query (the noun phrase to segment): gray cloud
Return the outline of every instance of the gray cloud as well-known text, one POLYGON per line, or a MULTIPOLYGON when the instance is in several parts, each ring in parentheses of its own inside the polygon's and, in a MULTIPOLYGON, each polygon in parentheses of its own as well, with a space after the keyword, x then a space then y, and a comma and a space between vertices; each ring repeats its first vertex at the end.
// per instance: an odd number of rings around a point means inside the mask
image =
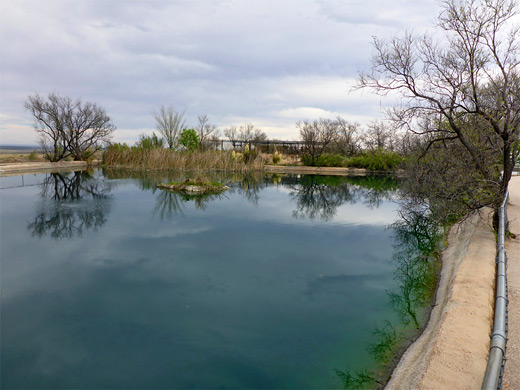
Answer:
POLYGON ((422 29, 438 11, 430 1, 405 1, 397 5, 378 0, 356 1, 218 1, 113 1, 20 0, 0 4, 0 33, 4 38, 0 47, 2 92, 2 104, 0 114, 0 143, 34 143, 36 138, 30 126, 31 119, 23 109, 23 103, 28 94, 56 91, 64 95, 95 101, 106 108, 120 130, 115 140, 134 141, 140 132, 153 130, 154 124, 151 112, 162 104, 172 104, 180 110, 186 108, 187 121, 194 123, 197 115, 206 113, 215 124, 223 127, 248 122, 264 127, 270 137, 295 138, 294 122, 303 117, 287 117, 288 109, 300 113, 310 109, 341 115, 348 119, 361 121, 379 115, 379 98, 348 93, 357 72, 367 68, 370 60, 372 35, 391 35, 406 27, 422 29))

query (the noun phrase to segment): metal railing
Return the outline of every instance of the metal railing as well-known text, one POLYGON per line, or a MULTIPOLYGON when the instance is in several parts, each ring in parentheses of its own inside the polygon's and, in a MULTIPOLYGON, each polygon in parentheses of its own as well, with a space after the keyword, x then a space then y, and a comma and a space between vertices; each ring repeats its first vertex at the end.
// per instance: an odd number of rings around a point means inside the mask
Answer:
POLYGON ((499 209, 498 233, 496 262, 497 264, 495 310, 493 332, 491 338, 489 356, 485 374, 481 389, 484 390, 493 390, 500 389, 502 384, 502 380, 506 358, 506 349, 508 326, 508 315, 507 266, 507 257, 505 247, 505 237, 507 225, 507 203, 509 194, 507 190, 503 202, 499 209))

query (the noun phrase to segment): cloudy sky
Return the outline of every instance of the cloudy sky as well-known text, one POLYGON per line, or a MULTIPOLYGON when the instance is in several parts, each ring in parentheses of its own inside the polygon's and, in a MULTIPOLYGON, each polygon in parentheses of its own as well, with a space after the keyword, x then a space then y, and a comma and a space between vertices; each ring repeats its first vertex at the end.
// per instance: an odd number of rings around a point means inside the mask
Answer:
POLYGON ((381 116, 381 106, 389 103, 368 91, 350 92, 358 73, 370 67, 372 36, 387 37, 402 33, 406 28, 418 32, 435 23, 440 8, 434 0, 404 0, 397 2, 377 0, 86 0, 1 0, 0 5, 0 144, 37 144, 37 137, 33 129, 33 120, 23 106, 28 95, 37 93, 44 95, 52 92, 97 103, 106 109, 117 128, 113 141, 133 143, 141 133, 151 133, 155 126, 152 113, 162 105, 171 105, 178 111, 184 111, 188 126, 195 126, 198 115, 207 114, 211 123, 221 128, 251 123, 265 131, 270 138, 298 139, 295 123, 300 120, 340 116, 348 120, 365 124, 381 116))

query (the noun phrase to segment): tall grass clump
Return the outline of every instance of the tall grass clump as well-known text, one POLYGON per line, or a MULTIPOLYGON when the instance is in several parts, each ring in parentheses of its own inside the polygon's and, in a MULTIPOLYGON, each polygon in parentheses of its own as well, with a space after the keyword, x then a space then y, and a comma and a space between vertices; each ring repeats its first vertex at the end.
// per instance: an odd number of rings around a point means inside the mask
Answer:
POLYGON ((225 171, 244 172, 258 170, 262 170, 263 166, 262 160, 256 156, 252 159, 250 153, 247 157, 241 153, 233 153, 229 151, 178 151, 161 148, 154 148, 150 149, 137 147, 130 147, 125 144, 113 144, 106 149, 103 155, 103 163, 108 167, 126 167, 135 169, 156 170, 164 169, 169 170, 192 171, 225 171))

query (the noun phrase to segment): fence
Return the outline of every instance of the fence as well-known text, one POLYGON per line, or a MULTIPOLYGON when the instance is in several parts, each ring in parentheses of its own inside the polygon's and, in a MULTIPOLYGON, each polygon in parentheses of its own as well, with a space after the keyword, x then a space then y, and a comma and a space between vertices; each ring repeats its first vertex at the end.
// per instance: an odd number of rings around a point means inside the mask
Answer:
POLYGON ((506 354, 508 315, 507 274, 507 257, 505 249, 505 237, 507 225, 507 203, 509 195, 507 191, 503 201, 499 209, 499 218, 496 263, 497 263, 496 284, 495 312, 493 330, 487 367, 481 389, 484 390, 495 390, 501 388, 506 354))
POLYGON ((222 140, 210 140, 204 141, 203 145, 205 148, 217 150, 227 150, 240 149, 248 145, 250 149, 256 148, 263 153, 274 153, 275 150, 284 154, 299 154, 305 144, 300 141, 287 141, 273 140, 257 141, 251 140, 247 141, 241 140, 222 140))

